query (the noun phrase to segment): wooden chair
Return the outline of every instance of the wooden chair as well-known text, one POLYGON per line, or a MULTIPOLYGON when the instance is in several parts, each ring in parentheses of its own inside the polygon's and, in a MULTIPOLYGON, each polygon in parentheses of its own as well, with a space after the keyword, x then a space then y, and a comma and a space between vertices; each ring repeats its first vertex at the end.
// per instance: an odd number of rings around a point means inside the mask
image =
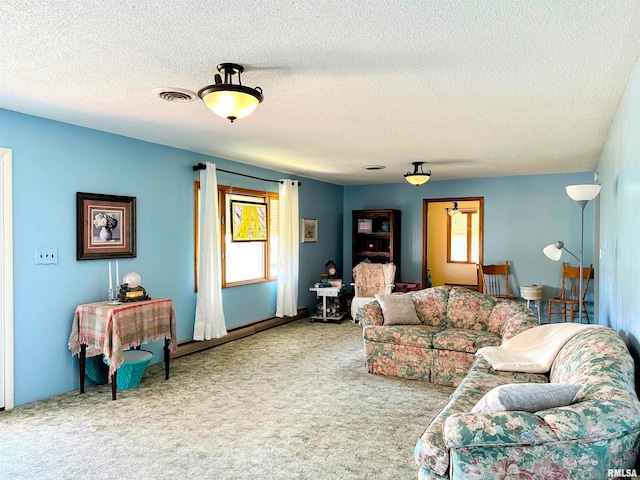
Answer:
POLYGON ((509 283, 508 276, 509 262, 505 260, 505 264, 497 265, 486 265, 478 264, 477 268, 478 272, 478 291, 487 294, 496 298, 513 300, 517 300, 517 296, 511 295, 509 292, 509 283))
MULTIPOLYGON (((552 315, 562 315, 565 323, 568 318, 570 322, 573 322, 576 315, 579 311, 579 305, 582 301, 582 311, 586 318, 588 323, 590 323, 589 315, 584 303, 592 271, 593 266, 583 267, 583 288, 580 295, 580 267, 571 267, 563 262, 562 267, 562 273, 561 292, 559 297, 551 298, 548 301, 548 324, 552 315), (575 306, 578 306, 578 311, 576 312, 575 306)), ((582 321, 581 317, 578 321, 582 321)))

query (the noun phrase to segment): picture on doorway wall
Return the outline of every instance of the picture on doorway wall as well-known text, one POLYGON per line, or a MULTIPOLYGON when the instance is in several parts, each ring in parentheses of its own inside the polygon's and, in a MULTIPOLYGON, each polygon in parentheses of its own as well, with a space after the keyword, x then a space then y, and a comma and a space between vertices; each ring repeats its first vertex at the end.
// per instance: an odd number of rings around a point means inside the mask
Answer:
POLYGON ((136 256, 136 197, 77 192, 77 260, 107 259, 118 258, 131 258, 136 256))
POLYGON ((302 243, 311 242, 317 242, 318 228, 318 223, 317 219, 306 219, 302 218, 302 243))

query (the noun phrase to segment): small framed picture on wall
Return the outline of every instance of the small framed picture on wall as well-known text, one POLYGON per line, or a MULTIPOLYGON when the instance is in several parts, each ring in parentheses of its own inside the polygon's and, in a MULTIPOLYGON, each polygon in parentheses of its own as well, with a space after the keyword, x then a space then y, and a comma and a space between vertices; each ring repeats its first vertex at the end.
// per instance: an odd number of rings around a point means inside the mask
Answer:
POLYGON ((317 219, 308 219, 302 218, 302 243, 313 242, 317 242, 318 234, 318 223, 317 219))
POLYGON ((77 192, 77 260, 107 259, 116 258, 129 258, 136 257, 136 197, 77 192))

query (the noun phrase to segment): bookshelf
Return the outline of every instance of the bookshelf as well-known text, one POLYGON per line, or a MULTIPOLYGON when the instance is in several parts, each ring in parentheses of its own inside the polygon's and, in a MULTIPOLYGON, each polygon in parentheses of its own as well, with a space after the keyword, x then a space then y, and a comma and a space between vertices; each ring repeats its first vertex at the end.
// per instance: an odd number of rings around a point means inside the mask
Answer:
POLYGON ((396 278, 400 278, 400 227, 401 211, 392 209, 378 209, 374 210, 352 210, 352 268, 363 260, 368 259, 373 263, 394 263, 396 267, 396 278))

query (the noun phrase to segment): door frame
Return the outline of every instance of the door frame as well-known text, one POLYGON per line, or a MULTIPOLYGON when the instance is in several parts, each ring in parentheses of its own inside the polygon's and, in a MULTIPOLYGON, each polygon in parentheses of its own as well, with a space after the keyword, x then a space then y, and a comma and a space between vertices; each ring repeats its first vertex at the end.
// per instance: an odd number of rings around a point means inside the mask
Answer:
POLYGON ((423 232, 422 237, 423 241, 422 256, 422 285, 426 287, 427 283, 428 253, 428 207, 430 203, 456 202, 479 201, 479 229, 480 231, 478 259, 479 263, 483 264, 484 238, 484 197, 448 197, 446 198, 435 198, 423 199, 423 232))
POLYGON ((3 355, 0 361, 0 368, 3 368, 3 382, 0 382, 0 403, 7 410, 14 408, 14 332, 13 287, 13 240, 12 217, 12 150, 0 147, 0 180, 2 189, 0 199, 0 262, 2 274, 0 278, 0 298, 2 305, 0 312, 0 341, 2 345, 3 355))

